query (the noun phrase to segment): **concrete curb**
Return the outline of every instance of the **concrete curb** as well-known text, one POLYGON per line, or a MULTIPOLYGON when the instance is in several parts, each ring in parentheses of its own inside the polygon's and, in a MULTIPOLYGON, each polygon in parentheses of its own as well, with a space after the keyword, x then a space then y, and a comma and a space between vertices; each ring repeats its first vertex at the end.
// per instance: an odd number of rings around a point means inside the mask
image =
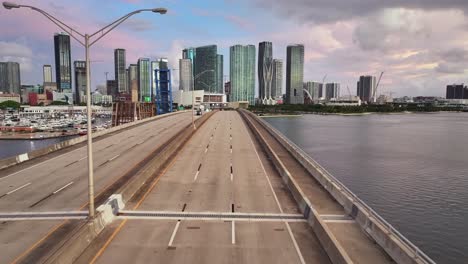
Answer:
MULTIPOLYGON (((343 248, 316 211, 312 207, 310 202, 294 179, 276 154, 272 149, 265 139, 248 119, 245 118, 249 127, 251 128, 255 135, 263 145, 266 151, 272 159, 271 159, 275 167, 280 174, 284 182, 292 194, 301 212, 307 220, 307 221, 314 231, 321 244, 324 248, 332 262, 340 264, 353 263, 351 259, 343 248)), ((244 111, 240 111, 244 115, 254 116, 250 112, 244 111)))
MULTIPOLYGON (((109 197, 104 204, 100 205, 97 209, 95 219, 84 224, 73 230, 74 234, 64 239, 63 245, 54 252, 44 263, 73 263, 84 251, 98 235, 102 232, 104 228, 114 220, 119 210, 123 209, 127 201, 131 199, 148 180, 154 179, 155 173, 159 170, 164 167, 167 162, 177 153, 192 136, 193 132, 189 124, 185 129, 183 129, 171 139, 159 150, 158 154, 151 159, 151 161, 140 169, 135 176, 128 181, 114 194, 109 197)), ((206 122, 214 112, 210 112, 195 121, 198 128, 206 122)))
POLYGON ((269 124, 255 115, 249 112, 248 114, 259 121, 262 125, 282 146, 286 148, 291 155, 298 160, 301 165, 329 192, 335 200, 339 202, 350 216, 354 218, 364 232, 369 236, 390 255, 392 259, 398 263, 418 264, 421 263, 435 263, 401 234, 395 230, 382 218, 337 180, 315 161, 288 139, 269 124))
MULTIPOLYGON (((79 137, 64 141, 44 148, 21 154, 8 158, 0 160, 0 170, 37 158, 46 155, 55 151, 59 150, 87 141, 86 135, 79 137)), ((148 122, 156 120, 161 119, 174 115, 186 112, 187 111, 179 111, 181 112, 176 112, 157 116, 125 124, 101 131, 93 133, 93 139, 115 132, 129 128, 135 126, 148 122)))

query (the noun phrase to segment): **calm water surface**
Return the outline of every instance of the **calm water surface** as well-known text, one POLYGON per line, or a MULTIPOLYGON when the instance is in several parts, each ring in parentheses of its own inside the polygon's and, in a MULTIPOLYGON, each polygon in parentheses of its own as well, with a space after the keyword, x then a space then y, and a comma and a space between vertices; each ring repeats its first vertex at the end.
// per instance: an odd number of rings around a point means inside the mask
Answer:
POLYGON ((438 113, 431 114, 368 115, 364 116, 306 115, 294 118, 264 118, 316 160, 420 248, 439 263, 468 263, 468 113, 438 113))
POLYGON ((73 138, 74 137, 64 137, 48 139, 38 140, 0 140, 0 159, 6 158, 39 149, 67 140, 73 138))

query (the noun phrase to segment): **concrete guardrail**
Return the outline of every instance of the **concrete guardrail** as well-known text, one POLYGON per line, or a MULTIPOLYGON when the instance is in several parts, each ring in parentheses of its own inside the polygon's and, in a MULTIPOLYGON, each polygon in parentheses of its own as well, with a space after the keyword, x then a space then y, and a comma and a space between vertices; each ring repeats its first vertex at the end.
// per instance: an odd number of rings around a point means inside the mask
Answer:
MULTIPOLYGON (((310 202, 301 189, 298 184, 268 143, 255 126, 250 120, 246 119, 248 125, 259 140, 270 157, 275 167, 280 174, 284 183, 285 183, 293 196, 301 212, 309 224, 333 263, 338 264, 353 263, 349 256, 339 243, 336 238, 317 212, 312 206, 310 202)), ((258 118, 248 111, 240 111, 243 116, 248 115, 252 118, 258 118)))
POLYGON ((348 214, 355 219, 365 233, 367 233, 379 245, 398 263, 406 263, 410 264, 425 263, 435 264, 435 262, 379 215, 370 207, 360 199, 342 183, 333 176, 301 149, 269 124, 252 113, 248 112, 249 115, 257 119, 268 132, 299 161, 302 166, 340 203, 348 214))

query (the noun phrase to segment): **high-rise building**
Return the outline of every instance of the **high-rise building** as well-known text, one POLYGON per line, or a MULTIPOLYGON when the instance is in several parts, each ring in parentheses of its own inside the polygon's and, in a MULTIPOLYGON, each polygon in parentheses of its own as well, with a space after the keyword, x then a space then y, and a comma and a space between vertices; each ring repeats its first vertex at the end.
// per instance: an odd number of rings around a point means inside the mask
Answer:
POLYGON ((157 81, 156 70, 159 69, 159 61, 151 61, 151 85, 152 97, 151 102, 153 102, 156 94, 156 83, 157 81))
POLYGON ((138 65, 136 64, 130 64, 130 65, 128 68, 128 74, 127 83, 127 87, 129 87, 129 91, 131 91, 130 87, 132 87, 132 81, 137 81, 138 84, 138 65))
POLYGON ((56 78, 57 88, 59 92, 63 92, 72 93, 71 58, 70 36, 65 33, 56 33, 54 36, 55 60, 56 74, 56 78))
POLYGON ((454 84, 452 85, 447 85, 446 90, 446 99, 468 99, 468 87, 463 84, 454 84))
POLYGON ((180 59, 179 62, 179 90, 183 90, 184 92, 188 92, 193 90, 193 80, 192 61, 189 59, 180 59))
POLYGON ((318 82, 309 81, 309 82, 304 83, 304 89, 310 94, 311 100, 317 100, 323 97, 323 84, 318 82))
POLYGON ((255 102, 255 45, 248 45, 244 46, 240 45, 230 46, 230 101, 233 102, 244 101, 248 101, 252 106, 255 102))
POLYGON ((120 93, 128 93, 126 75, 126 54, 125 49, 115 49, 114 52, 114 59, 115 75, 115 79, 117 83, 118 91, 120 93))
POLYGON ((216 84, 217 82, 216 88, 214 91, 214 93, 223 94, 223 88, 224 84, 223 77, 223 55, 219 54, 217 54, 216 76, 216 84))
POLYGON ((139 97, 139 101, 142 102, 151 102, 153 96, 151 88, 151 72, 150 74, 151 65, 150 60, 147 58, 140 58, 138 61, 138 81, 139 85, 138 87, 139 97))
POLYGON ((287 46, 286 76, 286 104, 304 104, 303 89, 304 61, 304 46, 300 44, 295 45, 291 45, 287 46))
POLYGON ((329 100, 333 98, 338 98, 340 95, 340 84, 338 83, 327 83, 325 87, 326 87, 326 94, 325 96, 327 100, 329 100))
POLYGON ((274 98, 272 90, 273 64, 273 57, 272 42, 259 42, 258 65, 258 70, 259 92, 259 102, 262 104, 274 104, 274 98))
POLYGON ((81 103, 81 98, 83 98, 86 94, 86 89, 87 85, 86 78, 86 62, 84 61, 74 61, 75 84, 75 101, 76 105, 81 103))
POLYGON ((162 58, 154 64, 155 78, 155 85, 156 83, 155 94, 156 110, 157 114, 162 114, 172 112, 172 98, 171 75, 171 71, 168 66, 168 61, 166 58, 162 58))
POLYGON ((182 56, 183 59, 189 59, 193 62, 196 56, 196 48, 191 47, 189 48, 183 49, 182 56))
POLYGON ((271 88, 272 94, 272 98, 275 100, 281 100, 282 94, 283 73, 283 61, 279 59, 273 59, 272 83, 272 90, 271 88))
POLYGON ((195 90, 203 90, 207 92, 212 93, 216 92, 217 87, 217 68, 218 62, 217 45, 208 45, 210 46, 197 47, 195 50, 195 54, 193 72, 194 76, 198 76, 194 81, 194 85, 195 90))
POLYGON ((43 83, 49 83, 53 82, 52 77, 52 69, 51 65, 43 65, 43 83))
POLYGON ((0 92, 12 94, 21 94, 21 84, 20 71, 20 67, 19 63, 15 62, 0 62, 0 92))
POLYGON ((107 95, 111 95, 114 101, 117 101, 118 93, 117 84, 116 80, 107 80, 106 83, 107 91, 107 95))
POLYGON ((360 76, 359 80, 357 83, 357 91, 356 95, 363 101, 367 102, 371 102, 376 99, 374 97, 373 99, 375 89, 376 87, 376 77, 374 76, 360 76))

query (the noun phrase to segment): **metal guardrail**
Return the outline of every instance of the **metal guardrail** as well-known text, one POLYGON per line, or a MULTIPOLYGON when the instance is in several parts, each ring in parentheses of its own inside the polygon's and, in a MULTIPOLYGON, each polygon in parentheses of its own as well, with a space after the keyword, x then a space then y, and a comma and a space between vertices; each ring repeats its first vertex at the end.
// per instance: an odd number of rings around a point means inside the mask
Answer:
POLYGON ((144 217, 155 218, 171 218, 200 219, 228 219, 251 220, 269 220, 284 221, 293 220, 300 221, 305 221, 303 214, 285 214, 263 213, 234 213, 204 212, 181 212, 159 211, 138 211, 120 210, 117 215, 123 217, 139 217, 146 218, 144 217))
POLYGON ((336 185, 341 188, 344 193, 352 198, 354 204, 363 208, 368 215, 370 220, 374 219, 374 222, 376 222, 385 228, 388 234, 393 235, 400 240, 400 242, 408 247, 413 253, 416 259, 420 258, 427 263, 434 264, 437 263, 428 256, 420 249, 409 240, 395 228, 376 212, 356 195, 330 173, 323 167, 292 141, 287 138, 279 131, 271 125, 265 121, 260 120, 263 124, 273 131, 286 142, 305 159, 309 161, 315 168, 318 171, 330 182, 336 185))

